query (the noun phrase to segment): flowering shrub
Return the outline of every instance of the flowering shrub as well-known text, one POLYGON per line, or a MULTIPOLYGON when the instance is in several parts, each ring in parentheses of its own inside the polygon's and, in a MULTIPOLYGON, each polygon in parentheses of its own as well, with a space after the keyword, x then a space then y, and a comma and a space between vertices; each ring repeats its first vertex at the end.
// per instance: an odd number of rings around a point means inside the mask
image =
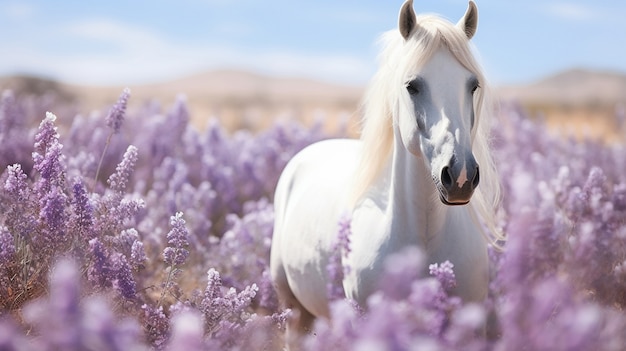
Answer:
MULTIPOLYGON (((214 120, 203 133, 192 128, 183 97, 165 114, 149 104, 130 114, 125 110, 131 92, 125 90, 108 114, 57 116, 44 112, 52 103, 3 92, 0 106, 0 350, 148 350, 218 350, 283 349, 283 328, 290 311, 281 309, 269 278, 269 252, 273 224, 272 193, 283 166, 299 149, 326 136, 317 128, 305 128, 296 124, 278 124, 255 135, 243 130, 230 135, 214 120)), ((494 147, 505 192, 502 225, 509 238, 504 252, 490 251, 492 266, 489 299, 482 304, 466 304, 448 293, 456 285, 453 265, 448 262, 426 262, 415 248, 390 257, 380 289, 360 308, 342 298, 337 286, 327 287, 332 299, 330 320, 317 319, 313 332, 301 341, 304 350, 621 350, 626 343, 626 193, 624 145, 607 145, 597 142, 579 142, 550 135, 541 123, 530 121, 517 108, 504 106, 494 135, 494 147), (427 266, 430 276, 418 276, 427 266)), ((328 266, 329 275, 339 282, 346 269, 340 262, 350 249, 350 225, 348 216, 337 225, 337 253, 328 266)), ((59 106, 61 112, 70 114, 71 107, 59 106)))

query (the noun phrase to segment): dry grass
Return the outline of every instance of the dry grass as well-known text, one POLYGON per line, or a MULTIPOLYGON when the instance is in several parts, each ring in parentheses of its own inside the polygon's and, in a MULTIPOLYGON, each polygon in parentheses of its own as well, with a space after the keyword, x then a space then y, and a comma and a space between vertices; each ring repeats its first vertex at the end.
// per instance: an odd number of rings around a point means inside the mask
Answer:
POLYGON ((542 104, 543 105, 529 105, 524 107, 530 117, 542 120, 550 130, 554 133, 564 137, 573 137, 578 140, 590 139, 593 140, 599 140, 609 143, 626 142, 626 125, 620 123, 616 117, 616 106, 571 106, 542 104))

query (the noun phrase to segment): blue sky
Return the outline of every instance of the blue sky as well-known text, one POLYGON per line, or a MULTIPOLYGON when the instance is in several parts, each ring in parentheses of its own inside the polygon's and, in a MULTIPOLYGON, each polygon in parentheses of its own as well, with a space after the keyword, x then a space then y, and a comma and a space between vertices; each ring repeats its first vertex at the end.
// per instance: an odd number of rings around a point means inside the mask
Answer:
MULTIPOLYGON (((376 69, 376 39, 382 32, 395 28, 402 0, 317 0, 308 2, 296 0, 112 0, 104 1, 0 0, 0 74, 33 73, 82 84, 133 84, 165 80, 210 69, 241 68, 267 74, 302 76, 348 84, 364 84, 376 69)), ((626 71, 626 0, 594 1, 590 0, 570 1, 530 0, 523 1, 477 0, 479 11, 479 27, 474 42, 488 77, 497 84, 529 82, 560 70, 575 67, 626 71)), ((456 22, 467 8, 467 0, 415 0, 416 12, 437 13, 456 22)))

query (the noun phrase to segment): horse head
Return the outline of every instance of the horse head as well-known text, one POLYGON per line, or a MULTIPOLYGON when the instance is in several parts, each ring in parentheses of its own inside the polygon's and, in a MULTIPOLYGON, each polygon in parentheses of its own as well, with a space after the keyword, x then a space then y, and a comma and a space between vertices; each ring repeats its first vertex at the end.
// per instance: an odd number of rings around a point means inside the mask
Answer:
POLYGON ((399 18, 399 30, 404 42, 400 49, 398 73, 395 90, 398 96, 394 124, 405 148, 416 157, 423 159, 430 171, 441 201, 447 205, 463 205, 468 203, 480 181, 479 166, 472 151, 472 147, 477 121, 476 104, 480 98, 482 76, 469 47, 469 41, 477 30, 477 7, 472 1, 463 18, 454 26, 436 17, 415 15, 411 0, 401 7, 399 18))

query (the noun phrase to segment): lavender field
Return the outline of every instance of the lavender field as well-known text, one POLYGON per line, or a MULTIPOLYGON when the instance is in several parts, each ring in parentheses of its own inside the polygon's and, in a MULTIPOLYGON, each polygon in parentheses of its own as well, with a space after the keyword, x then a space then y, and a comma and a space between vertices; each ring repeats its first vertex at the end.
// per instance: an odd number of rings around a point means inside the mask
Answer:
MULTIPOLYGON (((151 103, 127 113, 128 91, 123 91, 115 106, 87 116, 47 98, 17 97, 5 90, 0 105, 0 350, 283 350, 284 325, 290 311, 281 309, 269 278, 269 253, 273 222, 272 194, 280 172, 292 155, 310 143, 329 137, 320 127, 307 128, 295 123, 277 123, 266 131, 228 133, 215 119, 204 132, 191 127, 184 98, 165 110, 151 103)), ((531 120, 517 108, 504 105, 499 113, 492 138, 505 194, 500 223, 508 238, 503 252, 491 251, 492 268, 489 300, 482 304, 466 304, 446 293, 454 283, 454 268, 443 262, 430 266, 431 276, 417 276, 424 263, 419 252, 409 251, 388 261, 389 270, 379 292, 369 299, 366 311, 338 297, 333 303, 331 320, 318 320, 313 333, 301 341, 303 350, 626 350, 626 146, 552 136, 541 123, 531 120)), ((349 225, 338 223, 338 235, 349 236, 349 225)), ((340 253, 330 270, 340 270, 340 253)))

